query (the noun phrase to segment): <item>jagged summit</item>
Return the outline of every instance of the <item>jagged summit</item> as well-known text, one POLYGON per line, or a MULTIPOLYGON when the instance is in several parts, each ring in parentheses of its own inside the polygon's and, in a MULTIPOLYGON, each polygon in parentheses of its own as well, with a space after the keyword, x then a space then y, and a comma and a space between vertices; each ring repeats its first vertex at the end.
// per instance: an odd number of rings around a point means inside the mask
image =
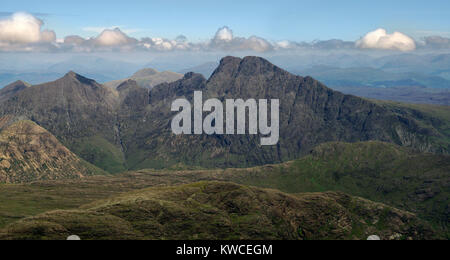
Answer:
POLYGON ((221 78, 230 77, 234 77, 239 74, 240 75, 254 76, 262 74, 272 74, 277 73, 285 75, 290 74, 286 71, 276 66, 267 60, 263 58, 254 56, 249 56, 242 58, 229 56, 222 59, 218 67, 213 73, 209 79, 211 80, 219 76, 221 78))
POLYGON ((22 89, 32 86, 30 84, 25 82, 21 80, 18 80, 4 87, 2 90, 14 90, 19 88, 22 89))
POLYGON ((70 72, 66 73, 64 77, 76 77, 79 75, 73 71, 68 71, 70 72))
POLYGON ((63 81, 74 80, 79 82, 83 84, 90 85, 97 84, 99 85, 95 80, 87 78, 73 71, 70 71, 57 81, 63 81))
MULTIPOLYGON (((27 87, 29 87, 32 85, 28 83, 21 80, 18 80, 14 82, 8 85, 8 86, 15 85, 23 85, 27 87)), ((6 85, 5 89, 7 87, 6 85)))

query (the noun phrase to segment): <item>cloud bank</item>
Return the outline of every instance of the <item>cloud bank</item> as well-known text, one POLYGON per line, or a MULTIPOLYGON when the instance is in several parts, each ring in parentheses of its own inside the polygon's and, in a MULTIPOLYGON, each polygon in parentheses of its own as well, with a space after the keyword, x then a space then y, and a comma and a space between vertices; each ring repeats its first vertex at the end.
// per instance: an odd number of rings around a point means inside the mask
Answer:
POLYGON ((248 51, 261 53, 274 51, 343 50, 370 50, 413 51, 417 49, 450 49, 450 39, 438 36, 423 38, 417 44, 414 39, 400 32, 389 33, 384 29, 379 29, 368 33, 358 41, 345 41, 337 39, 322 41, 306 42, 284 41, 273 42, 257 36, 243 37, 235 36, 232 29, 226 26, 219 28, 211 39, 207 41, 194 43, 189 41, 185 36, 181 35, 174 39, 169 39, 157 37, 146 37, 139 39, 128 36, 129 31, 116 28, 90 27, 82 29, 98 33, 96 37, 86 38, 76 35, 71 35, 61 39, 57 39, 55 32, 51 30, 43 30, 43 21, 30 14, 22 13, 17 13, 10 16, 0 18, 0 52, 10 52, 14 51, 33 52, 115 52, 140 51, 159 52, 182 51, 200 51, 211 52, 215 51, 230 52, 248 51))
POLYGON ((56 35, 54 31, 42 30, 43 22, 40 20, 29 14, 23 13, 17 13, 0 21, 0 47, 4 50, 10 50, 19 49, 25 47, 29 44, 51 43, 56 41, 56 35))
POLYGON ((356 47, 363 49, 372 49, 389 50, 408 51, 412 51, 416 49, 416 44, 414 40, 408 36, 404 34, 399 32, 395 32, 389 35, 386 30, 381 28, 367 34, 361 39, 356 42, 356 47))

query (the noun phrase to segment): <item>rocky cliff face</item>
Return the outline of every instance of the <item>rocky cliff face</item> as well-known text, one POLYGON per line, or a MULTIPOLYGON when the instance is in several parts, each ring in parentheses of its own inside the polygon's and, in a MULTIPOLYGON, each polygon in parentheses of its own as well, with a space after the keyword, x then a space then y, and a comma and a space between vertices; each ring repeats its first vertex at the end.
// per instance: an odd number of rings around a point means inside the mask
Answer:
POLYGON ((235 58, 226 56, 208 81, 201 74, 189 73, 176 82, 161 84, 150 90, 141 87, 133 80, 124 81, 115 91, 71 72, 57 81, 25 89, 0 104, 0 115, 14 115, 30 119, 51 132, 66 146, 84 159, 111 172, 119 172, 127 169, 160 168, 180 163, 208 167, 241 167, 280 162, 297 158, 307 153, 318 144, 333 141, 351 142, 376 140, 394 143, 424 151, 447 153, 450 149, 438 140, 449 139, 448 132, 432 129, 417 121, 414 115, 393 110, 360 98, 339 93, 328 88, 312 78, 295 76, 258 57, 235 58), (280 142, 274 146, 260 146, 260 136, 241 135, 181 136, 172 135, 169 123, 175 114, 170 111, 171 103, 181 96, 192 101, 194 90, 203 90, 204 100, 213 97, 222 100, 229 99, 280 99, 280 142))
POLYGON ((319 82, 309 77, 305 78, 293 75, 273 65, 264 59, 256 57, 238 58, 228 57, 224 59, 208 81, 198 74, 188 74, 180 81, 155 87, 150 93, 149 108, 145 115, 152 124, 137 131, 145 131, 146 141, 139 144, 139 149, 147 154, 135 168, 154 167, 160 164, 170 165, 178 160, 188 164, 212 167, 224 167, 247 166, 285 161, 296 158, 307 153, 318 144, 331 141, 343 141, 350 142, 376 140, 394 143, 415 148, 424 151, 438 151, 429 140, 429 131, 417 123, 413 117, 404 116, 369 101, 356 97, 342 94, 327 88, 319 82), (213 97, 223 100, 229 98, 280 99, 280 143, 276 146, 262 148, 259 144, 260 136, 222 136, 218 135, 206 136, 173 136, 170 131, 170 120, 175 114, 168 112, 171 102, 177 98, 184 97, 192 101, 194 90, 203 90, 204 100, 213 97))
POLYGON ((20 121, 10 124, 6 124, 3 118, 0 136, 0 183, 22 183, 41 180, 71 179, 80 178, 102 172, 99 170, 83 161, 65 147, 51 134, 41 127, 30 121, 20 121))

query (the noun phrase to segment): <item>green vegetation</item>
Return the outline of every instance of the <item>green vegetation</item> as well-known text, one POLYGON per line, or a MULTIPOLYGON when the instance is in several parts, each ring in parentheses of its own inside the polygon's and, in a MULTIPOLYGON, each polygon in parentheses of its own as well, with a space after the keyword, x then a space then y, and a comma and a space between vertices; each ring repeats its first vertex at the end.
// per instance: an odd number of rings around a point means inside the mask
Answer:
MULTIPOLYGON (((292 194, 303 196, 305 192, 340 192, 382 203, 417 214, 420 219, 428 221, 444 237, 448 237, 448 220, 450 156, 427 154, 419 154, 405 148, 390 144, 378 142, 368 142, 364 143, 335 143, 323 144, 312 151, 310 155, 288 163, 243 169, 218 169, 212 170, 190 169, 183 165, 179 165, 170 170, 144 170, 111 176, 97 176, 76 180, 64 180, 48 182, 39 182, 23 185, 0 185, 0 201, 6 201, 0 208, 0 227, 10 224, 16 220, 54 210, 72 210, 89 203, 97 205, 99 200, 117 197, 121 193, 134 191, 151 187, 158 187, 192 183, 200 181, 230 181, 247 185, 276 189, 292 194)), ((230 218, 238 222, 255 218, 259 213, 237 217, 230 214, 230 218)), ((352 234, 361 237, 365 229, 353 223, 352 234)), ((378 221, 376 227, 381 228, 385 227, 383 221, 378 221)), ((123 210, 131 215, 135 214, 133 209, 123 210)), ((322 232, 331 229, 325 225, 322 232)), ((303 228, 299 233, 304 234, 303 228)))
POLYGON ((112 144, 103 138, 99 136, 93 136, 95 137, 82 138, 78 140, 72 145, 71 144, 72 151, 81 157, 100 168, 110 173, 118 173, 123 172, 127 170, 124 156, 121 150, 116 146, 112 144))
POLYGON ((435 233, 425 224, 409 213, 389 208, 383 205, 352 197, 339 193, 325 193, 290 195, 273 190, 266 190, 222 182, 201 182, 185 185, 154 188, 135 191, 104 200, 94 202, 76 210, 62 211, 53 211, 18 221, 0 231, 0 239, 64 239, 71 234, 77 234, 83 239, 186 239, 299 239, 303 240, 318 239, 366 239, 368 235, 376 233, 384 239, 428 239, 437 238, 435 233))

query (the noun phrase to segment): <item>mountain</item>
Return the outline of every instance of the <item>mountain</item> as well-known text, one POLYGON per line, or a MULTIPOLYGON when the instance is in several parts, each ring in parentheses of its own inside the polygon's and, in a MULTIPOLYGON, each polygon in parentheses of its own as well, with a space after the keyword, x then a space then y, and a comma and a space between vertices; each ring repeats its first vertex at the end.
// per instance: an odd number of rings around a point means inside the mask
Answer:
POLYGON ((278 239, 301 240, 324 239, 366 239, 369 235, 377 234, 384 240, 407 239, 432 239, 437 237, 433 230, 412 214, 386 206, 336 192, 290 195, 274 190, 268 190, 222 182, 201 182, 182 186, 151 188, 124 194, 105 200, 91 203, 77 210, 59 210, 24 219, 10 225, 0 231, 0 239, 66 239, 69 235, 76 234, 85 240, 106 239, 219 239, 233 240, 242 239, 278 239))
POLYGON ((5 88, 0 89, 0 102, 7 100, 15 95, 21 91, 31 86, 30 84, 24 82, 19 80, 4 87, 5 88))
POLYGON ((448 133, 418 123, 413 115, 401 115, 392 110, 363 99, 333 91, 312 78, 295 76, 273 65, 266 60, 255 57, 247 57, 243 59, 226 57, 208 81, 198 74, 186 74, 182 80, 173 83, 160 85, 150 91, 150 105, 146 116, 151 123, 139 128, 140 136, 146 136, 146 140, 137 144, 136 150, 143 151, 138 154, 133 154, 133 161, 130 165, 131 169, 162 167, 169 166, 181 161, 188 165, 199 165, 207 167, 239 167, 281 162, 297 158, 307 153, 318 144, 331 141, 343 141, 352 142, 374 140, 390 142, 413 147, 423 151, 448 151, 448 144, 443 146, 433 144, 431 136, 446 138, 448 133), (173 116, 167 109, 172 101, 180 97, 187 97, 191 102, 194 90, 203 90, 204 98, 217 97, 222 100, 229 98, 255 99, 266 98, 280 98, 280 143, 273 147, 260 147, 259 136, 223 136, 219 135, 205 136, 172 136, 170 129, 170 121, 173 116))
POLYGON ((34 86, 23 90, 7 101, 0 103, 0 110, 2 115, 12 115, 24 117, 38 124, 50 132, 72 151, 89 162, 110 172, 121 171, 125 169, 120 162, 122 157, 119 133, 117 127, 117 121, 118 93, 91 80, 83 77, 71 71, 60 79, 56 81, 34 86))
POLYGON ((159 72, 153 69, 147 69, 143 69, 135 73, 130 77, 126 79, 111 81, 103 84, 106 86, 114 89, 126 81, 130 79, 135 81, 142 87, 150 89, 159 84, 164 83, 169 83, 181 79, 184 75, 169 71, 159 72))
POLYGON ((82 160, 72 153, 64 146, 51 134, 41 127, 30 121, 19 121, 11 124, 11 117, 3 117, 0 121, 1 125, 0 138, 0 183, 21 183, 42 180, 77 179, 96 174, 101 174, 102 171, 82 160))
POLYGON ((258 57, 235 58, 226 57, 208 80, 199 74, 189 73, 179 80, 171 83, 163 83, 149 90, 140 86, 136 81, 127 80, 114 90, 72 72, 56 81, 25 89, 6 101, 0 103, 0 115, 16 115, 32 120, 52 133, 73 152, 89 162, 109 172, 116 173, 131 169, 164 168, 179 164, 212 168, 243 167, 282 162, 295 159, 307 154, 316 146, 322 143, 334 141, 354 142, 376 140, 407 146, 422 151, 448 153, 450 146, 450 134, 446 129, 446 121, 431 114, 426 114, 380 104, 334 91, 310 77, 305 78, 291 74, 258 57), (222 100, 227 98, 258 99, 276 98, 280 100, 280 142, 275 146, 260 146, 260 136, 238 135, 192 135, 176 136, 171 132, 170 123, 175 113, 170 111, 171 102, 180 97, 185 97, 192 101, 194 90, 203 90, 204 98, 217 97, 222 100))

